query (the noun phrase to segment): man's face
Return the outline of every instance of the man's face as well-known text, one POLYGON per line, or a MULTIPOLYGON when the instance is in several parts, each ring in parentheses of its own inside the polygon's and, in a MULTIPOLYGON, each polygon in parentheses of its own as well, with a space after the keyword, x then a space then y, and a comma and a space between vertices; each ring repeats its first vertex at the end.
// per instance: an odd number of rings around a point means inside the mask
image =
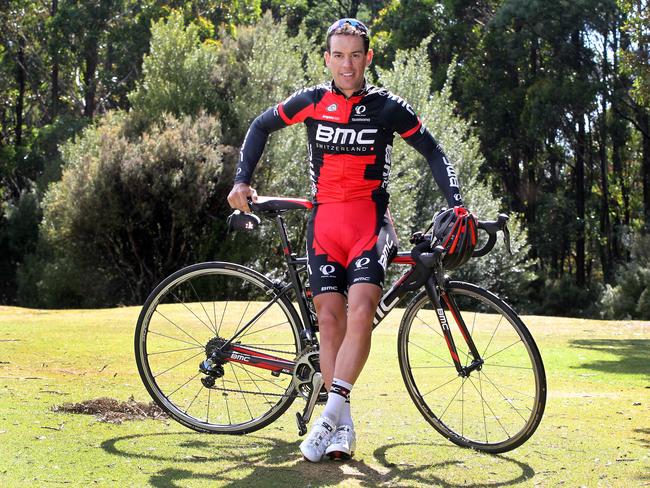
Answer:
POLYGON ((336 86, 344 93, 349 96, 363 86, 365 70, 372 60, 373 54, 372 50, 364 53, 363 39, 355 35, 342 35, 333 35, 330 39, 330 52, 325 52, 325 62, 331 73, 336 86))

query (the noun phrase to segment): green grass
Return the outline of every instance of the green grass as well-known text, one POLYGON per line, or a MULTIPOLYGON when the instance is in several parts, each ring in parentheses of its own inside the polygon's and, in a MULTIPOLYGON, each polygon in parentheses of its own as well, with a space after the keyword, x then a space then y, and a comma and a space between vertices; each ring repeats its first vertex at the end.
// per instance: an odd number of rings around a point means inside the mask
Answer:
POLYGON ((172 421, 132 421, 117 425, 98 422, 91 416, 52 412, 50 407, 104 396, 149 401, 133 360, 133 332, 139 309, 45 311, 0 307, 0 486, 206 486, 439 486, 508 486, 627 487, 650 486, 650 322, 598 321, 543 317, 524 317, 544 357, 549 391, 545 416, 537 432, 526 444, 512 452, 495 456, 455 447, 429 427, 409 399, 402 382, 397 363, 396 338, 401 311, 395 311, 375 332, 371 357, 353 392, 353 411, 360 443, 355 460, 345 464, 326 462, 315 465, 301 461, 293 413, 305 404, 298 400, 283 417, 269 427, 248 436, 221 436, 198 434, 172 421))

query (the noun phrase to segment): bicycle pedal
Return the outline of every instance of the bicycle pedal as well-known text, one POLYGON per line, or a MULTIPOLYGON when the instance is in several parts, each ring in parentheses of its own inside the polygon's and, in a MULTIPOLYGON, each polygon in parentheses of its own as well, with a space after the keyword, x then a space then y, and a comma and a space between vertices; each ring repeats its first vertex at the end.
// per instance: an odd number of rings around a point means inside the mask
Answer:
POLYGON ((299 436, 304 436, 307 432, 307 425, 302 416, 299 412, 296 412, 296 420, 298 428, 298 432, 299 436))

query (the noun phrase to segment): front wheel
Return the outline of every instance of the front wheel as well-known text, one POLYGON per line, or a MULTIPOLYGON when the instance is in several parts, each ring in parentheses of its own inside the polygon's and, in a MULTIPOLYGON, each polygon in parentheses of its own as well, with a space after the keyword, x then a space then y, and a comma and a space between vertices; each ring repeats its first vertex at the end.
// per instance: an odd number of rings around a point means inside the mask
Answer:
POLYGON ((425 291, 416 296, 406 309, 398 335, 398 354, 401 373, 410 396, 425 419, 439 432, 457 445, 491 453, 507 452, 523 444, 534 432, 542 418, 546 397, 546 380, 541 356, 530 333, 516 313, 500 299, 484 289, 468 283, 450 282, 446 288, 449 302, 456 304, 459 314, 450 313, 448 304, 443 301, 444 310, 462 365, 466 366, 472 363, 473 357, 457 323, 463 321, 484 363, 465 377, 457 372, 438 320, 438 314, 425 291))
POLYGON ((169 276, 148 297, 139 316, 135 336, 135 353, 139 373, 147 390, 158 405, 175 420, 197 431, 211 433, 243 434, 260 429, 275 420, 290 406, 296 395, 292 380, 293 364, 301 349, 300 337, 301 323, 289 299, 278 291, 268 279, 251 269, 231 263, 211 262, 192 265, 169 276), (208 375, 201 367, 203 362, 214 356, 216 350, 221 356, 208 375), (262 365, 271 357, 275 364, 286 365, 277 367, 262 365))

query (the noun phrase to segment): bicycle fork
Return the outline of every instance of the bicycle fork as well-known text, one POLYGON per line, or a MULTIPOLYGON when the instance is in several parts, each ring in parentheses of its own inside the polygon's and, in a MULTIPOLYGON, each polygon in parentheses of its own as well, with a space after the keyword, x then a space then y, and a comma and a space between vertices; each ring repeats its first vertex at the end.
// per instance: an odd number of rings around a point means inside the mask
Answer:
POLYGON ((432 275, 425 284, 425 288, 428 295, 434 305, 439 323, 456 369, 460 377, 466 377, 476 370, 480 370, 484 362, 479 353, 453 297, 449 296, 444 289, 440 290, 435 280, 432 275), (463 366, 460 360, 456 346, 442 304, 443 300, 452 315, 470 351, 472 357, 472 361, 468 366, 463 366))

